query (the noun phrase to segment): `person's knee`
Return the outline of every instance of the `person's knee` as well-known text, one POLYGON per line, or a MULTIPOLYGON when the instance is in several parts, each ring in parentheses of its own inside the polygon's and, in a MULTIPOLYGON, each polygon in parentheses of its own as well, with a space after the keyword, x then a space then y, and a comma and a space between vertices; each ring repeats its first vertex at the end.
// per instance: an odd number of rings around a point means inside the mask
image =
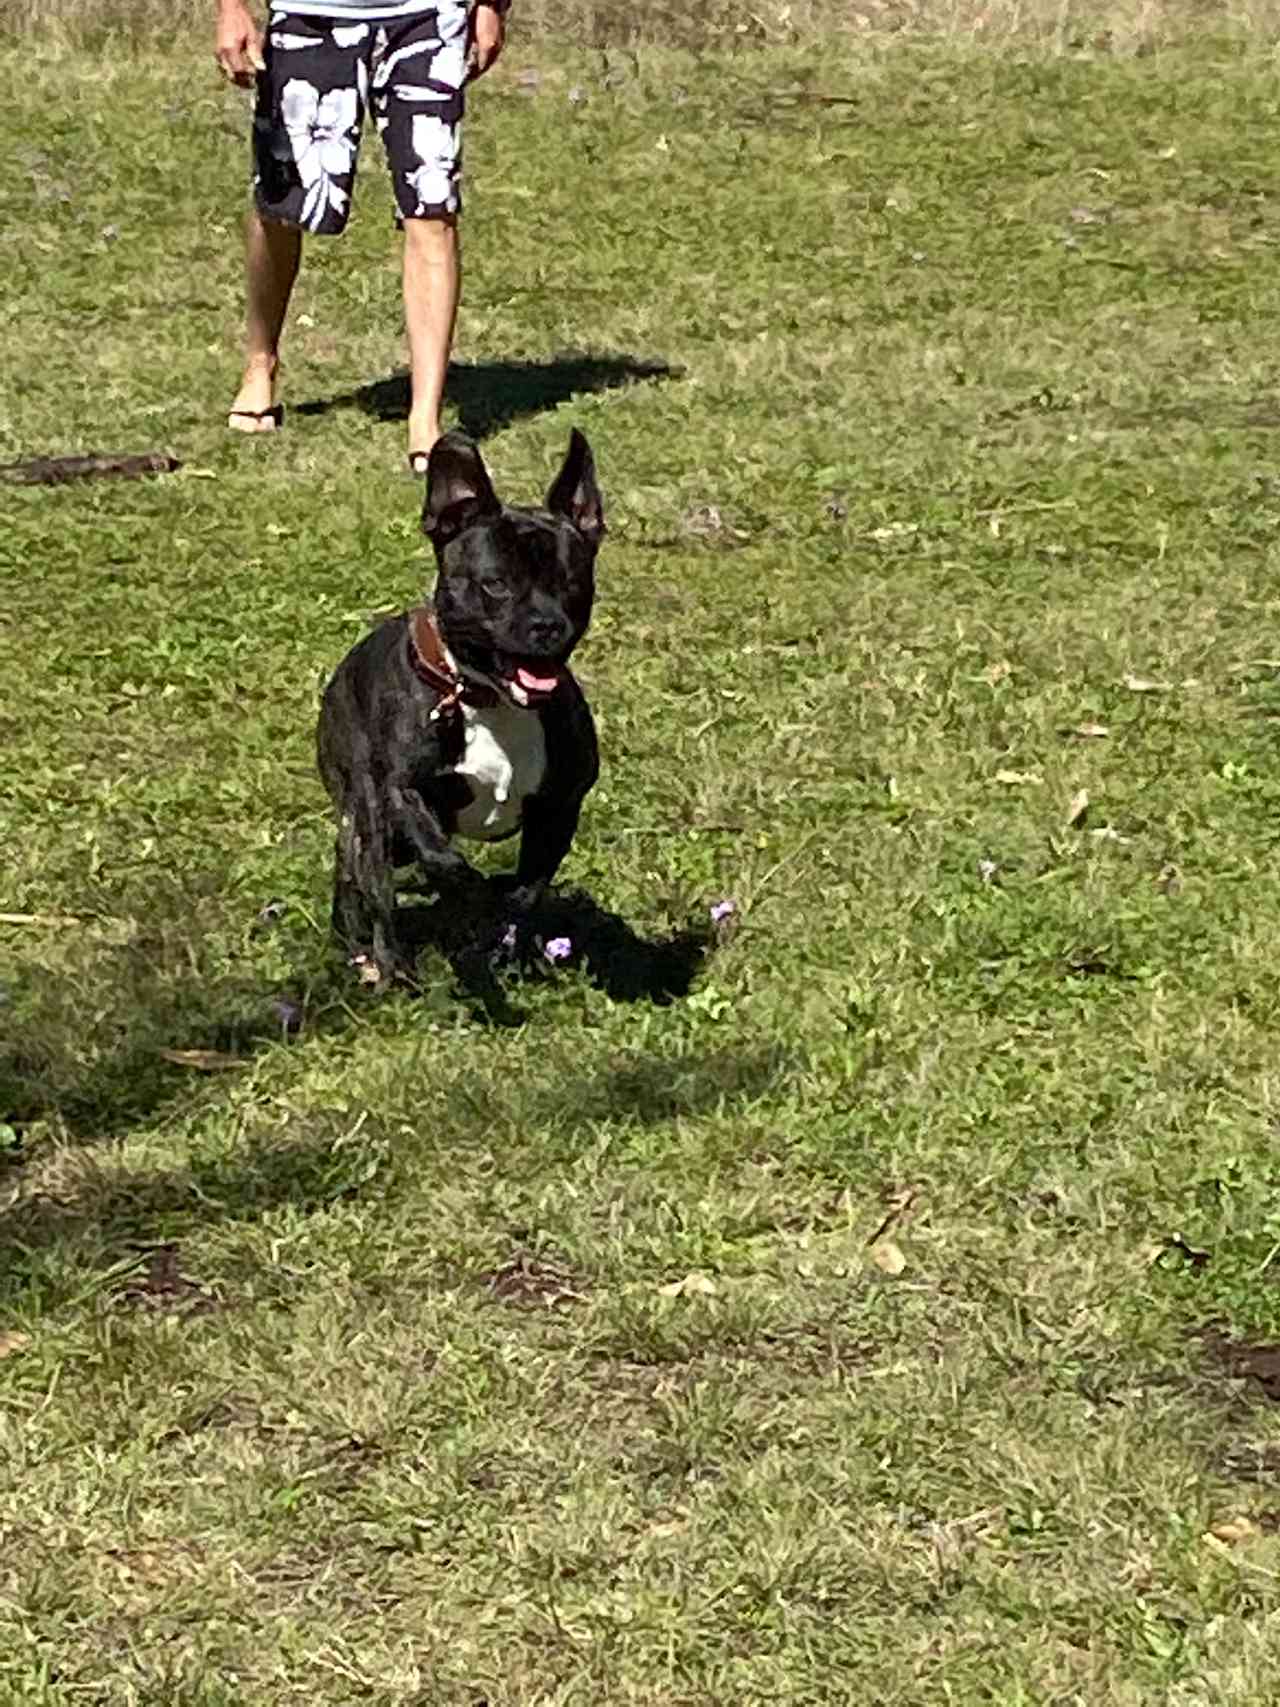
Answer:
POLYGON ((423 254, 445 256, 457 246, 457 219, 452 215, 431 217, 411 217, 404 220, 403 225, 406 243, 410 245, 423 254))

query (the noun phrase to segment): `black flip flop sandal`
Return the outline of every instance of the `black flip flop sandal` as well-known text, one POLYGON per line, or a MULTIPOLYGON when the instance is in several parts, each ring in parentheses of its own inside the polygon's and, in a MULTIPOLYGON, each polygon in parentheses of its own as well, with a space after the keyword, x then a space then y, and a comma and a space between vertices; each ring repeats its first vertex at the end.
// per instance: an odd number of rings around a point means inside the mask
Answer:
MULTIPOLYGON (((276 403, 268 409, 258 410, 231 409, 228 414, 228 430, 244 433, 244 429, 232 427, 231 423, 236 420, 252 421, 260 424, 255 431, 273 431, 282 428, 284 413, 283 404, 276 403), (262 426, 267 422, 271 422, 269 427, 262 426)), ((244 436, 253 436, 250 432, 244 436)))

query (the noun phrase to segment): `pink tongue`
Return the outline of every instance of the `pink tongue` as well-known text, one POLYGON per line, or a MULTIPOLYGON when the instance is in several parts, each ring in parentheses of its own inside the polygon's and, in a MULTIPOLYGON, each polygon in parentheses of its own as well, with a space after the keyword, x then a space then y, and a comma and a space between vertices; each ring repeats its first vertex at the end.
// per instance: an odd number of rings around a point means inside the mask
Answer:
POLYGON ((558 675, 540 676, 520 665, 515 671, 515 679, 520 686, 528 691, 543 694, 552 693, 558 684, 558 675))

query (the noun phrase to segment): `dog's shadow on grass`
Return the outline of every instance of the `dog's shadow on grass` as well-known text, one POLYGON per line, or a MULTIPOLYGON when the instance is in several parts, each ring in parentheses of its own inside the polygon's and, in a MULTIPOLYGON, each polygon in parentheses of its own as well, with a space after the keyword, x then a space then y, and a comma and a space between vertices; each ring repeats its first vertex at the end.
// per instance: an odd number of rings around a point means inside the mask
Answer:
POLYGON ((527 989, 553 967, 580 971, 613 1001, 629 1003, 645 1001, 664 1007, 688 994, 714 943, 711 931, 687 928, 660 939, 642 938, 621 916, 603 909, 586 890, 552 890, 515 933, 511 952, 504 957, 482 956, 457 947, 457 921, 440 901, 400 907, 398 917, 400 932, 419 958, 431 950, 446 957, 463 996, 476 1018, 516 1026, 529 1016, 511 1001, 510 979, 502 975, 504 968, 516 974, 521 989, 527 989))
MULTIPOLYGON (((679 378, 683 371, 663 361, 624 354, 566 352, 544 361, 516 359, 450 363, 446 384, 446 403, 456 410, 458 427, 475 441, 490 437, 520 419, 557 408, 576 396, 606 391, 641 382, 679 378)), ((316 416, 343 409, 356 409, 381 421, 402 421, 409 415, 410 389, 408 372, 399 371, 387 377, 325 399, 318 399, 295 406, 294 414, 316 416)))
MULTIPOLYGON (((113 991, 112 1002, 88 1004, 76 977, 34 971, 28 1000, 11 1009, 0 1049, 0 1178, 8 1165, 21 1166, 23 1132, 51 1119, 65 1138, 80 1145, 110 1140, 190 1098, 194 1087, 235 1074, 265 1049, 345 1033, 369 1014, 369 996, 327 944, 318 955, 312 933, 298 936, 284 956, 295 963, 293 977, 270 982, 254 974, 252 947, 236 969, 183 961, 184 937, 161 932, 162 948, 149 936, 118 950, 102 984, 113 991)), ((521 933, 520 964, 496 968, 492 961, 457 950, 468 929, 436 901, 401 906, 400 923, 434 1004, 454 999, 439 981, 440 957, 453 969, 457 999, 480 1021, 511 1025, 536 1017, 537 988, 543 979, 580 972, 616 1002, 668 1004, 687 995, 712 945, 711 932, 688 929, 650 940, 580 890, 550 893, 521 933), (547 957, 548 943, 565 954, 560 964, 547 957), (517 1008, 513 999, 533 998, 533 1005, 517 1008)), ((412 1003, 411 992, 389 997, 412 1003)))

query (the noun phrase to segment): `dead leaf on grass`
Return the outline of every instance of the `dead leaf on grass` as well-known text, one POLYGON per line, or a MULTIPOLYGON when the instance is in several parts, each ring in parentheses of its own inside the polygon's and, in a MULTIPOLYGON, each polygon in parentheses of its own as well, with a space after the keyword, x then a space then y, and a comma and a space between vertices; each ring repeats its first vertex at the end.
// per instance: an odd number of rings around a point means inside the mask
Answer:
POLYGON ((1109 736, 1109 727, 1096 723, 1081 723, 1081 724, 1064 728, 1061 732, 1065 737, 1074 737, 1082 739, 1101 739, 1109 736))
POLYGON ((1122 679, 1126 689, 1133 693, 1144 694, 1164 692, 1170 691, 1171 684, 1164 682, 1127 673, 1122 679))
POLYGON ((158 1541, 146 1548, 128 1549, 108 1548, 103 1555, 113 1566, 125 1583, 135 1582, 152 1586, 171 1587, 175 1580, 189 1580, 198 1574, 202 1567, 202 1554, 197 1544, 178 1541, 170 1542, 158 1541))
POLYGON ((1064 827, 1068 829, 1079 827, 1083 824, 1090 803, 1088 791, 1082 787, 1072 796, 1064 822, 1064 827))
POLYGON ((883 1272, 891 1277, 899 1275, 908 1267, 906 1257, 897 1243, 890 1239, 883 1239, 871 1247, 870 1253, 872 1262, 883 1272))
POLYGON ((250 1066, 249 1060, 218 1051, 199 1049, 186 1050, 163 1049, 159 1052, 163 1058, 173 1064, 207 1072, 223 1071, 250 1066))
POLYGON ((657 1289, 660 1296, 668 1297, 693 1296, 713 1296, 717 1294, 717 1288, 714 1281, 708 1275, 694 1270, 679 1280, 662 1285, 657 1289))
POLYGON ((703 539, 729 545, 747 543, 752 536, 726 519, 718 506, 714 502, 694 506, 685 513, 682 524, 686 532, 703 539))
POLYGON ((31 1336, 13 1329, 12 1331, 0 1332, 0 1362, 8 1357, 19 1353, 29 1348, 31 1344, 31 1336))
POLYGON ((1228 1547, 1238 1546, 1256 1538, 1260 1532, 1258 1526, 1248 1518, 1242 1515, 1212 1523, 1202 1538, 1207 1541, 1213 1540, 1228 1547))
POLYGON ((983 674, 986 680, 990 685, 995 686, 1011 674, 1013 666, 1006 660, 999 660, 991 664, 983 674))
POLYGON ((1036 773, 1002 769, 995 773, 995 781, 1000 784, 1008 786, 1042 786, 1042 777, 1036 773))

